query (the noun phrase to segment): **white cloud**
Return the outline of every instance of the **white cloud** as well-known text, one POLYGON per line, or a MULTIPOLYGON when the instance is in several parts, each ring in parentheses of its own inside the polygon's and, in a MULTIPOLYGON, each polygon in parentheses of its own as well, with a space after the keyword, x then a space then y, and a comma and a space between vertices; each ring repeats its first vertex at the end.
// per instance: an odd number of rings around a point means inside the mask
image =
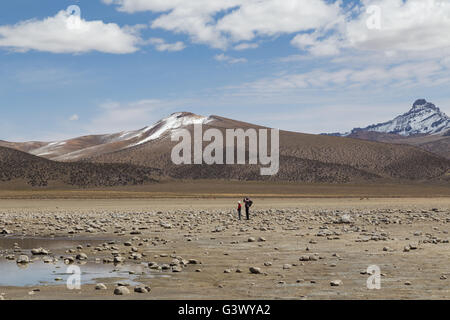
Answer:
POLYGON ((339 47, 339 40, 335 37, 330 37, 325 40, 318 40, 319 34, 315 33, 313 34, 301 34, 297 35, 292 39, 291 44, 299 48, 299 49, 306 50, 314 56, 329 56, 338 54, 340 52, 339 47))
POLYGON ((56 53, 83 53, 93 51, 116 54, 123 54, 137 52, 140 39, 138 32, 139 27, 121 27, 114 23, 105 23, 102 21, 87 21, 79 17, 73 16, 65 11, 61 11, 54 16, 39 20, 34 19, 20 22, 14 25, 6 25, 0 26, 0 47, 8 48, 15 51, 24 52, 31 50, 42 51, 56 53))
POLYGON ((308 52, 315 56, 329 56, 341 54, 342 50, 371 51, 387 54, 401 54, 405 53, 424 56, 435 55, 438 51, 442 57, 450 54, 450 12, 450 3, 446 0, 362 0, 353 8, 341 1, 309 0, 171 0, 103 0, 104 3, 117 6, 118 10, 130 13, 146 11, 156 12, 157 16, 151 23, 151 27, 189 35, 193 42, 207 44, 215 48, 226 49, 231 45, 238 51, 258 46, 252 41, 260 37, 270 37, 282 34, 293 34, 292 45, 308 52), (374 11, 366 12, 372 5, 380 9, 380 29, 369 28, 367 22, 374 17, 374 11))
POLYGON ((220 62, 225 62, 231 64, 242 63, 246 63, 247 61, 247 59, 243 58, 236 58, 228 56, 222 53, 215 56, 214 59, 220 62))
POLYGON ((386 86, 402 88, 414 86, 431 87, 450 82, 449 70, 437 62, 432 62, 428 61, 419 63, 406 63, 394 66, 373 66, 369 65, 361 68, 352 68, 344 67, 334 70, 316 69, 311 71, 300 73, 288 73, 265 78, 243 84, 237 87, 230 87, 231 90, 237 90, 241 92, 250 93, 271 94, 289 91, 296 91, 302 89, 313 89, 330 90, 346 88, 370 87, 372 89, 386 86))
POLYGON ((406 1, 400 0, 365 0, 365 6, 362 8, 363 12, 359 18, 348 22, 345 29, 345 37, 348 46, 363 49, 381 51, 400 51, 419 52, 423 53, 432 50, 450 49, 450 41, 450 3, 446 0, 410 0, 406 1), (373 4, 380 9, 380 29, 369 29, 367 26, 367 20, 370 15, 366 13, 366 9, 373 4))
POLYGON ((264 0, 262 1, 243 1, 238 9, 220 19, 217 24, 217 29, 225 33, 230 35, 233 40, 244 40, 248 41, 253 39, 257 36, 271 36, 284 33, 289 34, 296 32, 325 27, 333 23, 338 20, 340 10, 338 6, 328 4, 324 1, 318 0, 264 0))
MULTIPOLYGON (((289 63, 293 66, 302 69, 295 72, 290 68, 275 75, 263 78, 230 88, 233 93, 242 95, 251 94, 274 95, 289 91, 303 92, 312 89, 326 90, 357 89, 361 90, 370 88, 374 91, 384 88, 432 88, 450 83, 450 34, 444 30, 450 30, 450 2, 437 0, 363 0, 355 9, 346 9, 345 18, 343 13, 335 19, 318 24, 323 27, 312 28, 306 32, 300 32, 292 39, 291 44, 308 53, 279 58, 277 62, 289 63), (377 5, 381 10, 380 30, 367 28, 367 20, 371 15, 365 12, 371 5, 377 5), (310 67, 310 61, 314 61, 316 67, 310 67)), ((260 28, 258 32, 251 31, 257 29, 257 22, 251 29, 235 28, 245 30, 238 39, 253 38, 255 34, 263 34, 260 28)), ((257 10, 247 13, 247 20, 258 19, 263 10, 262 6, 257 10), (258 17, 251 18, 252 13, 258 17)), ((286 19, 281 26, 274 28, 290 33, 286 19)), ((224 21, 239 11, 234 11, 221 20, 224 21)), ((325 20, 333 15, 323 15, 325 20)), ((239 26, 237 19, 233 24, 239 26)), ((270 18, 266 23, 270 25, 270 18)))
POLYGON ((118 10, 130 13, 146 11, 150 11, 160 15, 151 24, 152 28, 160 28, 177 33, 188 34, 193 42, 207 44, 215 48, 226 49, 231 44, 243 41, 250 41, 260 36, 276 36, 282 34, 287 34, 319 28, 327 28, 340 19, 339 1, 332 5, 323 0, 192 0, 188 1, 184 0, 103 0, 104 3, 118 5, 118 10))
POLYGON ((450 51, 450 4, 447 0, 363 0, 361 5, 354 10, 347 13, 348 17, 339 21, 331 30, 316 29, 312 34, 299 34, 292 40, 292 44, 300 49, 308 51, 314 55, 334 55, 343 54, 342 50, 350 50, 362 52, 377 52, 386 55, 406 55, 421 58, 440 56, 448 56, 450 51), (370 8, 378 8, 375 10, 367 10, 370 8))
POLYGON ((79 116, 77 114, 73 114, 69 119, 69 121, 78 121, 79 120, 79 116))
POLYGON ((158 38, 152 38, 147 42, 155 46, 156 50, 161 51, 167 51, 172 52, 181 51, 186 48, 185 44, 184 43, 180 41, 173 43, 167 43, 164 39, 158 38))
POLYGON ((195 43, 206 43, 217 48, 224 48, 226 41, 216 29, 214 25, 214 15, 224 10, 231 9, 241 2, 237 0, 217 0, 213 1, 207 0, 195 0, 191 1, 179 0, 103 0, 104 3, 117 5, 120 11, 131 13, 146 11, 151 11, 161 14, 150 24, 154 28, 160 28, 174 32, 188 34, 195 43))
POLYGON ((259 44, 257 43, 247 43, 243 42, 245 43, 241 43, 235 46, 234 45, 234 50, 239 50, 237 51, 251 49, 255 49, 259 47, 259 44))

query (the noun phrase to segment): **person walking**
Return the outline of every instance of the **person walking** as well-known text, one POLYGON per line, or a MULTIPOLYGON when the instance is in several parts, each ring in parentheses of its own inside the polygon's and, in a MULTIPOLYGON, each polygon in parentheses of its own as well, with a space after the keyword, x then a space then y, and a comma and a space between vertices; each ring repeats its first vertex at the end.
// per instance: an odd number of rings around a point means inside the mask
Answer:
POLYGON ((240 221, 241 219, 241 212, 242 206, 240 201, 238 201, 238 207, 237 209, 238 213, 238 217, 240 221))

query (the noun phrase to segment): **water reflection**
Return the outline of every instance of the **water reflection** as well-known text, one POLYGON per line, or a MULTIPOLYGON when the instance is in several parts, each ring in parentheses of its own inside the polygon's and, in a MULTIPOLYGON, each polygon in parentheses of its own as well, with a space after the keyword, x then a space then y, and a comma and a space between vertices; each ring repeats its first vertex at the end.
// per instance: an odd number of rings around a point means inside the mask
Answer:
MULTIPOLYGON (((49 250, 65 250, 80 245, 85 245, 90 244, 96 247, 107 240, 71 238, 29 238, 7 237, 0 237, 0 248, 4 255, 2 258, 0 254, 0 286, 29 286, 62 284, 66 282, 68 277, 73 274, 67 272, 67 268, 72 264, 66 264, 62 258, 55 262, 51 256, 31 256, 31 248, 45 248, 49 250), (26 254, 30 259, 30 263, 17 263, 16 260, 9 260, 5 259, 7 254, 12 254, 15 247, 18 249, 14 254, 16 259, 22 254, 26 254)), ((149 278, 158 277, 168 277, 152 270, 142 263, 120 264, 104 264, 99 262, 85 261, 78 261, 74 264, 81 268, 81 284, 86 284, 97 283, 96 279, 102 279, 105 283, 108 279, 116 278, 121 281, 130 283, 130 285, 137 285, 136 278, 141 277, 149 278)))

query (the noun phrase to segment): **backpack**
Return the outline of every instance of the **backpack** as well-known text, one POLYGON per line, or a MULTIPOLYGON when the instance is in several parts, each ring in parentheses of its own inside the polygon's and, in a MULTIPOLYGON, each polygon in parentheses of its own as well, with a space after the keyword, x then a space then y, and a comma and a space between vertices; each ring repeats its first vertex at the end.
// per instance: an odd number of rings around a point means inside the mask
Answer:
POLYGON ((249 200, 248 202, 248 206, 251 207, 253 203, 253 201, 249 200))

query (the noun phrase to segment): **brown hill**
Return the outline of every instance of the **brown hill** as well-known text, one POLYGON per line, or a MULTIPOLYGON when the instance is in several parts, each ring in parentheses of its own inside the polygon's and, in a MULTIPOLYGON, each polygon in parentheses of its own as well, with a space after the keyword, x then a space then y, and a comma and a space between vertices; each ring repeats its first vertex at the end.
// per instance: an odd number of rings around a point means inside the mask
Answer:
POLYGON ((450 159, 450 130, 446 133, 437 135, 424 135, 404 136, 396 134, 391 134, 375 132, 365 131, 356 131, 347 137, 358 139, 390 143, 397 144, 403 144, 415 146, 422 149, 436 154, 445 158, 450 159))
POLYGON ((65 163, 52 161, 35 156, 16 150, 4 147, 0 147, 0 181, 4 182, 8 181, 21 180, 32 186, 46 186, 52 183, 81 187, 111 186, 130 185, 135 185, 153 182, 156 182, 160 174, 159 170, 147 167, 141 167, 130 165, 116 164, 71 163, 65 163))
MULTIPOLYGON (((170 157, 171 150, 176 143, 170 141, 170 135, 166 134, 156 140, 126 149, 91 157, 86 161, 101 163, 122 163, 160 168, 165 175, 175 178, 212 179, 273 180, 306 182, 332 182, 336 183, 381 180, 425 180, 445 178, 450 166, 450 161, 425 151, 410 146, 390 144, 347 138, 304 134, 280 131, 280 170, 277 175, 269 177, 263 177, 259 175, 259 166, 243 165, 212 166, 204 165, 188 165, 176 166, 172 164, 170 157)), ((261 128, 254 125, 220 117, 212 116, 203 129, 216 128, 223 130, 230 128, 261 128)), ((194 126, 186 126, 192 131, 194 126)))
POLYGON ((86 136, 63 141, 16 143, 0 141, 0 146, 6 146, 41 156, 37 157, 21 153, 15 154, 2 148, 4 154, 9 154, 9 162, 2 161, 2 179, 16 179, 24 176, 31 185, 46 185, 50 181, 62 181, 67 184, 81 186, 108 186, 124 184, 138 184, 162 178, 185 179, 223 179, 342 183, 351 182, 413 180, 422 181, 449 179, 450 160, 412 146, 405 145, 405 141, 431 151, 440 146, 441 154, 449 151, 447 136, 430 136, 402 137, 397 135, 371 132, 363 132, 358 136, 347 138, 280 131, 280 170, 276 176, 261 176, 258 165, 174 165, 170 159, 171 150, 176 143, 170 141, 170 135, 175 130, 186 128, 192 131, 194 123, 202 123, 204 129, 217 128, 223 132, 227 129, 241 128, 246 129, 263 127, 217 116, 203 117, 189 113, 176 113, 158 122, 154 125, 134 131, 103 135, 86 136), (45 160, 41 157, 67 162, 63 163, 45 160), (376 140, 390 142, 386 143, 365 140, 376 140))
POLYGON ((0 147, 3 147, 10 148, 25 152, 30 153, 30 151, 40 148, 46 144, 46 142, 39 142, 35 141, 29 142, 10 142, 2 140, 0 140, 0 147))
POLYGON ((156 139, 162 134, 169 130, 175 129, 191 123, 206 121, 207 117, 203 117, 187 112, 176 113, 159 121, 153 125, 132 131, 123 131, 118 133, 98 135, 83 136, 61 141, 43 142, 9 142, 0 140, 0 146, 11 148, 22 151, 51 160, 72 162, 77 161, 102 154, 124 149, 156 139))

